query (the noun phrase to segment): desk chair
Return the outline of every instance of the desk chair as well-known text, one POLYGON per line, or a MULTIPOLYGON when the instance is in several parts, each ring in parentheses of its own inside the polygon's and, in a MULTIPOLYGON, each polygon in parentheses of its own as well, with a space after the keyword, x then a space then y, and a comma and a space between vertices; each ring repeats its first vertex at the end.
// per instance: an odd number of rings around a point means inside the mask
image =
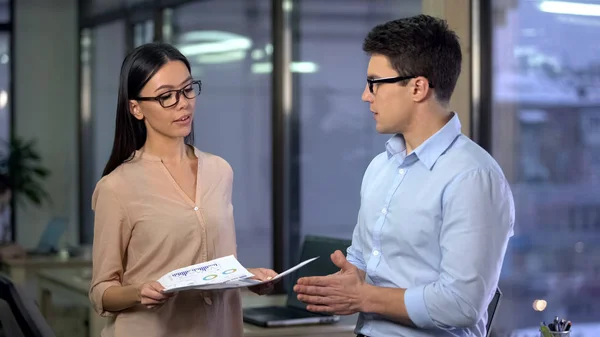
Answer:
POLYGON ((5 302, 11 310, 16 322, 18 325, 23 336, 30 337, 55 337, 54 333, 43 317, 36 304, 32 299, 19 288, 14 285, 10 278, 0 274, 0 300, 5 302))
POLYGON ((489 305, 488 306, 488 317, 486 327, 486 335, 491 337, 490 333, 495 313, 497 310, 502 294, 501 289, 497 288, 493 298, 489 305))
POLYGON ((11 309, 9 304, 4 300, 0 300, 0 337, 25 337, 11 309))

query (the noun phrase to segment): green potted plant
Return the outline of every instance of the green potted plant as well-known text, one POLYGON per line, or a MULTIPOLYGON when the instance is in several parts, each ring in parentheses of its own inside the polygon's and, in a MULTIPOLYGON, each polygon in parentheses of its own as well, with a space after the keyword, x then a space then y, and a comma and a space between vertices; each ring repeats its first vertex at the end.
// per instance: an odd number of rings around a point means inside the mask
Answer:
POLYGON ((35 140, 26 141, 14 136, 8 143, 8 152, 4 157, 0 158, 0 172, 8 177, 9 185, 13 197, 18 205, 23 205, 28 201, 38 206, 44 203, 44 201, 50 202, 50 198, 43 186, 43 180, 51 173, 48 169, 42 165, 42 160, 35 146, 35 140))
POLYGON ((7 205, 7 200, 13 199, 12 205, 26 206, 26 201, 39 206, 45 201, 51 202, 49 196, 43 186, 43 181, 51 172, 42 165, 39 153, 35 147, 35 141, 26 141, 19 138, 13 138, 8 142, 6 142, 6 151, 0 154, 0 177, 2 177, 2 204, 0 208, 0 224, 1 228, 0 247, 0 259, 12 257, 23 257, 25 254, 25 250, 17 244, 10 243, 14 240, 14 228, 10 225, 14 218, 15 212, 8 209, 10 202, 7 205), (10 212, 12 220, 10 220, 5 216, 4 212, 10 212))

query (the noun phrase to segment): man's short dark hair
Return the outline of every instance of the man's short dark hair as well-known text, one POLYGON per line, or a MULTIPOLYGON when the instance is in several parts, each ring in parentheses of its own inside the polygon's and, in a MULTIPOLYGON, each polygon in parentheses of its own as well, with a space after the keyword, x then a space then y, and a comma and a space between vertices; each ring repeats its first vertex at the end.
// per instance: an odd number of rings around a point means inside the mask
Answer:
POLYGON ((421 76, 426 77, 434 88, 436 99, 442 103, 448 103, 454 90, 461 71, 462 54, 458 37, 448 26, 444 20, 426 15, 420 15, 396 20, 376 26, 370 31, 363 44, 363 50, 370 55, 377 54, 386 56, 400 76, 421 76))

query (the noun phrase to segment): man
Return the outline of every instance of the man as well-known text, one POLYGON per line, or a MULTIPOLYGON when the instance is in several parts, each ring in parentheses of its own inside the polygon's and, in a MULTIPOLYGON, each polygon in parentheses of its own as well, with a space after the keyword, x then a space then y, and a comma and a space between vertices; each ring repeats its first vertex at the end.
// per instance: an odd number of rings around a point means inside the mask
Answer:
POLYGON ((338 250, 330 258, 342 270, 330 276, 301 278, 294 288, 300 300, 307 303, 307 310, 345 315, 360 312, 355 332, 360 336, 486 336, 487 308, 495 292, 509 237, 513 235, 514 209, 512 193, 499 166, 489 154, 461 133, 461 127, 457 114, 447 109, 460 72, 462 56, 458 39, 444 21, 424 15, 387 22, 374 28, 365 39, 363 48, 370 56, 366 85, 361 99, 369 104, 379 133, 394 134, 386 144, 385 151, 373 159, 364 175, 360 193, 361 205, 351 245, 347 252, 347 258, 338 250))

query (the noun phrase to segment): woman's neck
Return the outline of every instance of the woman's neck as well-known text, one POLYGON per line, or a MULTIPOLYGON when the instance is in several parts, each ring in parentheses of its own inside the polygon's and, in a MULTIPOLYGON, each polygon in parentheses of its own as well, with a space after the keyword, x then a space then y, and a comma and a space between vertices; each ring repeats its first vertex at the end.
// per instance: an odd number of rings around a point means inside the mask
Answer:
POLYGON ((149 134, 143 147, 143 151, 159 158, 164 162, 177 163, 184 161, 187 157, 187 146, 185 143, 184 138, 171 138, 162 136, 154 137, 149 134))

